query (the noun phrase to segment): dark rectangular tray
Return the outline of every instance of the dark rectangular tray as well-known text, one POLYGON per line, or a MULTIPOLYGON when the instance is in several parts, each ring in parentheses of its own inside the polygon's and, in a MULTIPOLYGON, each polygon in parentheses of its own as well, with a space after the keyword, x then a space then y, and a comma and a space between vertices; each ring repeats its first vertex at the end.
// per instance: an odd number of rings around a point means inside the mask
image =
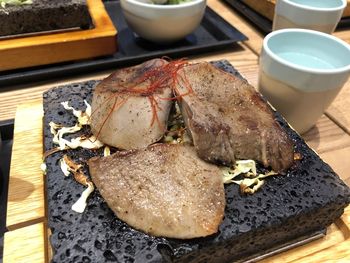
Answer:
POLYGON ((35 67, 17 70, 4 71, 0 73, 0 87, 7 87, 11 85, 21 84, 30 82, 70 76, 78 74, 104 70, 118 67, 136 64, 148 59, 165 56, 173 58, 181 57, 219 50, 226 48, 235 48, 233 44, 239 41, 247 40, 247 37, 227 22, 211 9, 207 7, 204 17, 199 27, 191 34, 183 40, 171 45, 163 46, 151 43, 136 36, 128 27, 122 13, 119 0, 104 2, 107 11, 118 31, 118 46, 119 50, 114 55, 76 62, 62 63, 46 66, 35 67))
MULTIPOLYGON (((272 31, 272 21, 260 14, 240 0, 220 0, 227 3, 237 11, 250 22, 259 29, 262 33, 266 35, 272 31)), ((350 27, 350 17, 346 17, 341 19, 336 29, 337 30, 345 28, 350 27)))
POLYGON ((3 122, 5 121, 0 122, 0 134, 1 138, 0 147, 0 263, 2 263, 3 247, 3 236, 6 231, 6 217, 7 203, 8 187, 10 164, 13 139, 14 120, 10 120, 3 122))

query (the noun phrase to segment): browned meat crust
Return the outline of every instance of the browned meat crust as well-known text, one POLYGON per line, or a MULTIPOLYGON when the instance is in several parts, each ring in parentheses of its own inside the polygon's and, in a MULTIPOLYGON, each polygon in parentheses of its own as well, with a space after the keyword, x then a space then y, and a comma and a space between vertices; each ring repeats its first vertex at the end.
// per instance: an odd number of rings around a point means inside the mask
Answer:
POLYGON ((253 159, 259 161, 265 166, 271 166, 274 171, 282 171, 293 165, 294 147, 293 143, 285 132, 275 120, 273 111, 262 98, 260 94, 249 84, 245 81, 216 68, 209 63, 203 62, 185 67, 179 71, 182 81, 177 86, 178 94, 187 91, 189 84, 193 91, 190 95, 183 96, 180 102, 181 110, 199 156, 205 160, 212 162, 220 162, 226 164, 231 164, 237 159, 253 159))
MULTIPOLYGON (((173 96, 171 87, 167 83, 163 83, 156 89, 151 89, 151 85, 162 75, 161 68, 168 62, 161 59, 154 59, 133 67, 118 70, 102 81, 95 89, 93 94, 92 105, 91 127, 94 135, 103 142, 109 145, 123 149, 132 149, 146 147, 151 144, 158 141, 164 134, 172 102, 170 99, 173 96), (154 75, 150 74, 154 71, 154 75)), ((168 80, 167 75, 164 79, 168 80)))
POLYGON ((89 164, 90 173, 93 181, 110 207, 119 218, 135 228, 155 236, 161 236, 184 239, 207 236, 216 233, 224 215, 225 203, 225 196, 221 170, 216 166, 208 163, 197 157, 194 147, 187 145, 156 144, 144 149, 119 152, 107 157, 90 159, 89 164))

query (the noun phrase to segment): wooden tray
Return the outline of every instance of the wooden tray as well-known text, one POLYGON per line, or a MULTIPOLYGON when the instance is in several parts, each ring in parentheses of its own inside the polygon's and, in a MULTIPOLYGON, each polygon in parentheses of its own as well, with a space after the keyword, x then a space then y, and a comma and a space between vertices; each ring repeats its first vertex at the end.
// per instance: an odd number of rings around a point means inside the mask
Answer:
MULTIPOLYGON (((43 151, 42 139, 42 119, 43 115, 42 100, 22 105, 17 110, 14 132, 14 141, 11 166, 9 189, 9 195, 7 215, 7 227, 10 231, 5 234, 4 253, 4 262, 48 262, 51 252, 48 240, 48 232, 45 207, 44 188, 44 178, 39 167, 42 162, 41 156, 43 151), (30 136, 27 134, 30 130, 30 136)), ((261 261, 262 262, 325 262, 329 260, 346 260, 350 260, 350 254, 348 250, 350 246, 350 205, 341 218, 335 221, 327 230, 327 236, 307 244, 268 258, 261 261)))
POLYGON ((0 71, 8 70, 55 63, 96 57, 115 53, 117 48, 116 37, 117 32, 112 22, 107 13, 101 0, 87 0, 90 13, 95 27, 93 29, 43 35, 31 36, 4 40, 0 40, 0 71))
MULTIPOLYGON (((258 0, 260 1, 252 0, 242 0, 242 2, 243 2, 250 7, 260 14, 272 21, 273 20, 275 7, 277 0, 258 0)), ((346 9, 345 9, 342 17, 346 17, 350 16, 350 0, 347 0, 347 5, 346 9)))

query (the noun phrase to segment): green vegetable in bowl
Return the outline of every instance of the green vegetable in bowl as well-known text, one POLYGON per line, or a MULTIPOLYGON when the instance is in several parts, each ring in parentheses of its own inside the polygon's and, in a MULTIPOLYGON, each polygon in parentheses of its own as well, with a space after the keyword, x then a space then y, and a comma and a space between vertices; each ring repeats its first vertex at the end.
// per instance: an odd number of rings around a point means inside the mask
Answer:
POLYGON ((8 5, 21 5, 32 4, 32 0, 0 0, 0 6, 3 8, 7 7, 5 6, 8 5))

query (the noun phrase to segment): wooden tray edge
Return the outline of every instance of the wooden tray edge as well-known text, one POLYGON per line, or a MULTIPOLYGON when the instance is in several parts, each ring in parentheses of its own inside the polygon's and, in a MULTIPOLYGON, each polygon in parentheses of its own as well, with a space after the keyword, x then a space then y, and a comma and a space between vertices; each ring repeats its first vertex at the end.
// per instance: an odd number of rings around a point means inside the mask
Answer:
POLYGON ((2 58, 0 61, 0 71, 22 68, 26 67, 50 64, 59 62, 70 61, 87 58, 91 58, 106 55, 111 55, 117 51, 117 42, 116 38, 117 32, 101 0, 87 0, 88 6, 95 28, 91 29, 46 35, 42 35, 5 40, 0 41, 0 53, 2 58))

